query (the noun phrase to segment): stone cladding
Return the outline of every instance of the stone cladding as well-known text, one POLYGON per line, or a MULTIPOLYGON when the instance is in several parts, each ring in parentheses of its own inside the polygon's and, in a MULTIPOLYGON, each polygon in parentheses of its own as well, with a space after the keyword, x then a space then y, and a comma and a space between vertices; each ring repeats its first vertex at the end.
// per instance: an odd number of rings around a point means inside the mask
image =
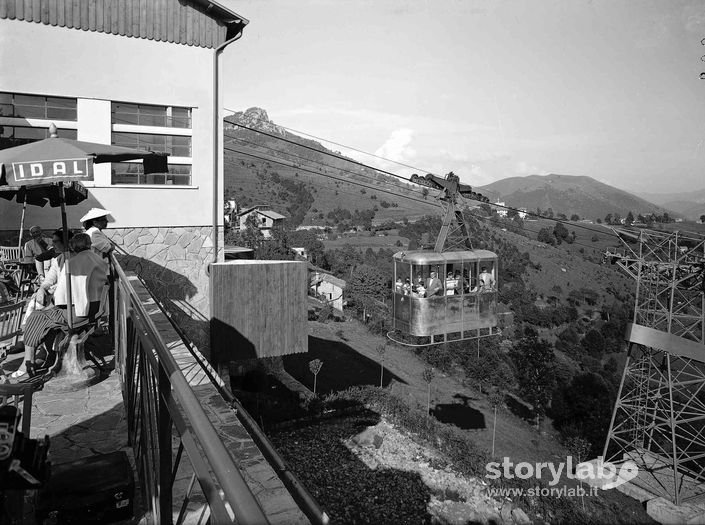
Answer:
MULTIPOLYGON (((213 228, 208 226, 187 227, 159 227, 106 229, 105 233, 119 248, 114 252, 124 270, 133 271, 142 278, 154 296, 162 305, 187 339, 201 351, 206 357, 210 357, 210 335, 209 322, 210 316, 208 267, 213 258, 213 228)), ((219 233, 219 256, 222 261, 223 234, 222 229, 219 233)))

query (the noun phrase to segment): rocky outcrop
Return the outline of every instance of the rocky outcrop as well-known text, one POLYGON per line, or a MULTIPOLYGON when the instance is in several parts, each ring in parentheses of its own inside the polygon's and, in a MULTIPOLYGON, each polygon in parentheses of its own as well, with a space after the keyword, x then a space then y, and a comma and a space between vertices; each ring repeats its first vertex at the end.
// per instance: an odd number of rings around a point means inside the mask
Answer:
POLYGON ((238 124, 246 127, 264 131, 268 133, 281 135, 282 136, 286 135, 286 131, 272 122, 269 118, 267 112, 262 108, 252 107, 244 111, 237 112, 225 119, 224 124, 225 131, 235 129, 238 124))
POLYGON ((428 504, 428 511, 433 517, 434 522, 452 525, 465 525, 466 523, 527 524, 532 522, 523 510, 515 506, 509 501, 500 502, 487 495, 487 485, 483 480, 463 476, 454 471, 451 466, 442 456, 432 449, 417 444, 412 438, 382 419, 377 425, 368 428, 347 440, 346 445, 369 469, 392 469, 417 473, 433 495, 428 504))

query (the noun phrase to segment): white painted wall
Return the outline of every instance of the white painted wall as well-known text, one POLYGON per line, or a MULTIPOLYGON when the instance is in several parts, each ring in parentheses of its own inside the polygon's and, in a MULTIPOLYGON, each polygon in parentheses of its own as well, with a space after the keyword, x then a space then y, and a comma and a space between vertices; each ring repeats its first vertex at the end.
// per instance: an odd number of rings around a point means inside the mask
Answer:
MULTIPOLYGON (((0 91, 79 98, 78 109, 78 136, 80 140, 110 143, 110 101, 192 107, 192 186, 123 187, 110 185, 109 165, 97 165, 94 184, 89 189, 89 200, 69 211, 70 227, 79 227, 78 219, 89 207, 98 206, 111 210, 115 221, 109 227, 123 228, 128 227, 207 226, 212 224, 213 190, 213 50, 177 44, 51 26, 15 20, 0 20, 0 91)), ((57 209, 28 207, 26 224, 39 224, 48 229, 59 225, 57 209)), ((0 229, 10 229, 19 224, 21 208, 0 198, 0 229)), ((223 210, 222 190, 218 192, 217 210, 223 210)), ((222 161, 218 185, 222 189, 222 161)), ((222 213, 217 213, 222 226, 222 213)))

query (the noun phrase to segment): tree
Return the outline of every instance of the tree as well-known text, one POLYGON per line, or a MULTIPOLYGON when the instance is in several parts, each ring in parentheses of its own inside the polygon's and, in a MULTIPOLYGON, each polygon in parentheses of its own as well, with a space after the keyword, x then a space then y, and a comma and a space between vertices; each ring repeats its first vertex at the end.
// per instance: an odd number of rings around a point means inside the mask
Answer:
POLYGON ((700 221, 701 223, 705 223, 705 214, 700 216, 700 221))
POLYGON ((536 422, 537 428, 551 401, 555 384, 554 372, 555 368, 555 356, 551 345, 545 340, 539 339, 535 332, 530 332, 517 343, 511 357, 515 361, 520 392, 523 398, 534 406, 536 413, 536 422))
POLYGON ((588 354, 597 359, 601 359, 605 350, 605 342, 604 338, 600 332, 594 329, 590 329, 581 342, 581 344, 588 354))
POLYGON ((501 390, 507 390, 514 382, 514 377, 511 369, 502 357, 502 355, 496 348, 487 348, 481 355, 477 355, 473 352, 468 354, 467 358, 463 364, 464 370, 468 378, 476 382, 481 393, 490 385, 501 390))
POLYGON ((313 391, 314 395, 316 394, 317 378, 318 374, 321 370, 323 363, 320 359, 315 359, 309 362, 309 370, 313 373, 314 377, 314 387, 313 391))
POLYGON ((422 195, 424 199, 428 199, 427 198, 429 194, 429 189, 425 187, 422 190, 422 195))
POLYGON ((386 353, 387 348, 386 344, 384 345, 377 345, 376 349, 380 357, 381 374, 380 375, 380 388, 383 388, 384 361, 384 357, 386 353))
POLYGON ((552 235, 550 230, 547 228, 543 228, 538 232, 537 240, 553 246, 556 242, 556 238, 552 235))
POLYGON ((613 217, 611 213, 610 213, 605 216, 604 221, 607 224, 612 224, 613 217))
POLYGON ((580 220, 580 218, 578 214, 572 214, 570 218, 570 220, 575 222, 580 220))
POLYGON ((422 374, 423 379, 427 382, 428 386, 427 403, 427 414, 430 414, 431 387, 431 384, 435 376, 434 368, 425 368, 422 374))
POLYGON ((317 234, 309 230, 297 231, 289 232, 288 239, 290 245, 296 247, 304 247, 307 253, 308 253, 313 264, 319 264, 323 259, 325 248, 324 244, 318 239, 317 234))
POLYGON ((634 220, 634 216, 632 212, 633 211, 629 211, 627 216, 625 220, 625 224, 628 225, 629 225, 633 224, 634 220))
POLYGON ((553 234, 556 239, 558 245, 560 245, 563 241, 568 239, 569 233, 566 227, 561 223, 557 223, 553 230, 553 234))
POLYGON ((570 384, 556 392, 551 412, 555 426, 563 435, 566 439, 581 437, 589 441, 593 453, 597 454, 603 446, 610 422, 615 395, 604 379, 595 373, 588 372, 580 374, 574 377, 570 384))
POLYGON ((494 457, 495 451, 496 419, 497 421, 497 410, 503 406, 504 397, 504 393, 499 390, 494 390, 489 397, 489 401, 490 405, 493 409, 493 424, 492 445, 492 449, 491 456, 494 457))
POLYGON ((240 230, 237 242, 243 246, 255 250, 259 247, 259 244, 263 241, 264 237, 257 223, 256 213, 251 213, 247 218, 245 224, 245 228, 240 230))
POLYGON ((378 267, 367 264, 362 264, 354 269, 349 280, 348 285, 349 294, 358 311, 362 311, 363 316, 363 320, 367 320, 367 314, 374 302, 383 299, 388 292, 387 281, 386 277, 378 267))

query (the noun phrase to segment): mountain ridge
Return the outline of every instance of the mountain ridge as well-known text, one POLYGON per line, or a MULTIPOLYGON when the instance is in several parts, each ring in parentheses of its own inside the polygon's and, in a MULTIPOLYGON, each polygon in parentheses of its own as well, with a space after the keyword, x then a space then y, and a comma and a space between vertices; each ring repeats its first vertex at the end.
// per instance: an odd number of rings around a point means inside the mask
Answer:
POLYGON ((581 175, 547 174, 549 175, 531 175, 523 177, 508 177, 476 189, 492 199, 499 199, 514 207, 522 207, 532 212, 539 208, 545 211, 550 208, 556 213, 563 213, 569 217, 574 214, 587 219, 602 219, 608 214, 619 213, 623 218, 631 211, 634 215, 655 213, 660 214, 666 213, 673 214, 671 210, 655 204, 626 191, 601 182, 589 176, 581 175))

